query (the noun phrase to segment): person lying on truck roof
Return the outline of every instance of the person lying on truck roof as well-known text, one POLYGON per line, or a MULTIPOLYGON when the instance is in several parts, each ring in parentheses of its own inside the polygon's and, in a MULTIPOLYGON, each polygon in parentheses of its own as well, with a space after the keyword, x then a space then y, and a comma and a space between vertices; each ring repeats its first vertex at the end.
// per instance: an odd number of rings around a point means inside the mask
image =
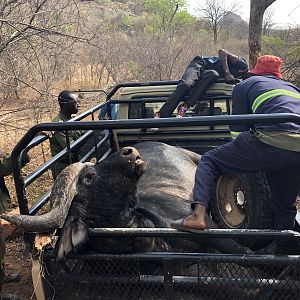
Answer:
POLYGON ((237 56, 224 49, 219 49, 219 56, 207 57, 209 56, 196 56, 189 64, 185 70, 176 89, 169 97, 165 103, 161 108, 160 111, 155 113, 155 118, 161 118, 171 117, 174 110, 179 105, 180 101, 185 101, 178 108, 177 117, 184 117, 187 110, 195 105, 196 103, 216 81, 220 78, 224 78, 226 82, 233 82, 234 78, 238 78, 247 73, 248 69, 248 65, 245 59, 237 56))
MULTIPOLYGON (((172 222, 171 227, 179 229, 190 228, 202 230, 208 227, 205 221, 205 211, 209 204, 210 194, 218 177, 224 174, 231 174, 264 171, 271 189, 272 195, 271 203, 273 228, 277 230, 289 230, 294 228, 296 212, 296 200, 299 189, 300 151, 300 125, 293 123, 283 123, 279 124, 258 124, 252 130, 249 125, 230 125, 232 140, 228 143, 207 152, 202 156, 196 171, 192 205, 193 213, 182 219, 172 222)), ((253 70, 249 72, 251 76, 247 79, 236 85, 233 91, 233 115, 247 114, 291 113, 300 115, 300 89, 288 82, 283 80, 281 71, 282 59, 271 54, 259 57, 253 70)))
MULTIPOLYGON (((58 115, 51 122, 65 122, 71 119, 73 115, 78 113, 79 109, 79 103, 77 95, 67 90, 63 90, 58 96, 58 101, 60 108, 58 115)), ((67 147, 67 139, 65 131, 56 131, 50 138, 50 147, 52 156, 54 156, 67 147)), ((55 180, 58 175, 69 163, 69 158, 67 154, 55 163, 51 170, 52 170, 53 179, 55 180)), ((78 130, 74 130, 69 132, 69 139, 70 143, 71 143, 78 139, 84 132, 78 130)), ((80 157, 79 151, 72 151, 71 157, 72 163, 79 161, 80 157)))

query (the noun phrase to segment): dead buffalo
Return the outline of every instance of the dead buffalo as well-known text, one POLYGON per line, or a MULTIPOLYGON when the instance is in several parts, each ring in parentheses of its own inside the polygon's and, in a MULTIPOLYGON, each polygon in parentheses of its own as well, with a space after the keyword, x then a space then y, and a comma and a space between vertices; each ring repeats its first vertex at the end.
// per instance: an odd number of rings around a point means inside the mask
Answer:
MULTIPOLYGON (((106 252, 126 252, 171 250, 176 251, 203 251, 203 247, 208 246, 222 252, 233 253, 251 253, 251 251, 232 240, 207 239, 206 244, 180 239, 170 239, 166 240, 146 238, 97 239, 97 244, 91 244, 88 234, 88 228, 116 228, 125 227, 140 228, 169 227, 172 220, 181 218, 189 213, 195 172, 200 156, 190 151, 158 142, 143 142, 131 147, 125 147, 95 165, 78 163, 71 165, 62 172, 55 182, 51 196, 53 203, 53 210, 41 216, 2 216, 7 220, 23 227, 25 231, 44 232, 62 228, 56 247, 57 256, 59 260, 73 250, 86 249, 91 248, 106 252)), ((207 217, 208 228, 217 228, 213 221, 207 217)))

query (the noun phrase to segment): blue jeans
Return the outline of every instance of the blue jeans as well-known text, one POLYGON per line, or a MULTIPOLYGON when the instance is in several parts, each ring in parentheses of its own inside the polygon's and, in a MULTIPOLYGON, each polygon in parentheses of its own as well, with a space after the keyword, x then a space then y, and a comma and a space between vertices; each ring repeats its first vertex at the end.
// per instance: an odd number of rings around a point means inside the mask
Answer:
POLYGON ((206 92, 219 78, 219 74, 214 70, 206 70, 202 61, 201 57, 197 56, 189 63, 182 76, 178 85, 173 93, 169 97, 161 108, 160 113, 161 117, 165 118, 167 117, 171 117, 173 112, 181 101, 185 101, 192 108, 196 103, 206 92))
MULTIPOLYGON (((119 106, 119 104, 111 104, 111 118, 112 120, 117 119, 118 110, 119 106)), ((106 116, 107 112, 107 107, 105 104, 100 111, 99 115, 99 119, 101 120, 106 116)), ((109 130, 104 130, 104 135, 105 137, 109 134, 109 130)))
POLYGON ((283 229, 293 229, 296 213, 295 202, 299 190, 300 158, 300 152, 289 151, 268 145, 262 142, 255 136, 249 132, 242 132, 237 139, 207 152, 202 156, 197 168, 195 178, 195 184, 193 192, 193 204, 199 203, 207 207, 210 199, 210 195, 217 179, 223 174, 230 174, 265 171, 271 189, 272 195, 271 203, 273 215, 273 221, 274 229, 282 230, 283 229))

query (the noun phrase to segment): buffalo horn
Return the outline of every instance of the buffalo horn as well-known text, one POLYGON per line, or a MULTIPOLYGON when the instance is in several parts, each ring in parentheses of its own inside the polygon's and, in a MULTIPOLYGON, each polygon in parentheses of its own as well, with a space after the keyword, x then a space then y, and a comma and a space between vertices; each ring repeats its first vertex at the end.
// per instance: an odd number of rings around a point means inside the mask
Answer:
POLYGON ((94 165, 91 163, 83 163, 79 162, 71 165, 65 168, 58 176, 54 183, 51 193, 49 201, 53 204, 52 210, 49 212, 42 215, 28 216, 30 215, 10 215, 6 214, 1 216, 1 218, 15 225, 22 227, 24 231, 31 232, 46 232, 54 230, 63 226, 65 219, 66 218, 73 199, 77 192, 77 184, 79 176, 82 170, 87 167, 94 165))

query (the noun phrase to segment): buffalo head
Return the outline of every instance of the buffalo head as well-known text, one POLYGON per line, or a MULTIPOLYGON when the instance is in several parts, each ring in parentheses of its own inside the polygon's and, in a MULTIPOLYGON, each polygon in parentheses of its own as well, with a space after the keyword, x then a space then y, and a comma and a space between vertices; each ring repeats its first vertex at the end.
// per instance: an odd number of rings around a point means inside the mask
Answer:
POLYGON ((146 167, 146 163, 141 159, 138 151, 132 147, 124 147, 119 151, 111 155, 96 165, 89 163, 76 163, 69 166, 61 172, 54 183, 50 197, 50 203, 53 203, 52 210, 45 214, 36 216, 20 215, 2 215, 1 218, 21 227, 26 231, 31 232, 49 232, 63 227, 68 214, 79 222, 85 222, 89 226, 107 226, 115 221, 119 217, 119 213, 126 207, 134 207, 136 203, 135 195, 137 182, 146 167), (103 220, 102 224, 97 223, 99 219, 103 220))

